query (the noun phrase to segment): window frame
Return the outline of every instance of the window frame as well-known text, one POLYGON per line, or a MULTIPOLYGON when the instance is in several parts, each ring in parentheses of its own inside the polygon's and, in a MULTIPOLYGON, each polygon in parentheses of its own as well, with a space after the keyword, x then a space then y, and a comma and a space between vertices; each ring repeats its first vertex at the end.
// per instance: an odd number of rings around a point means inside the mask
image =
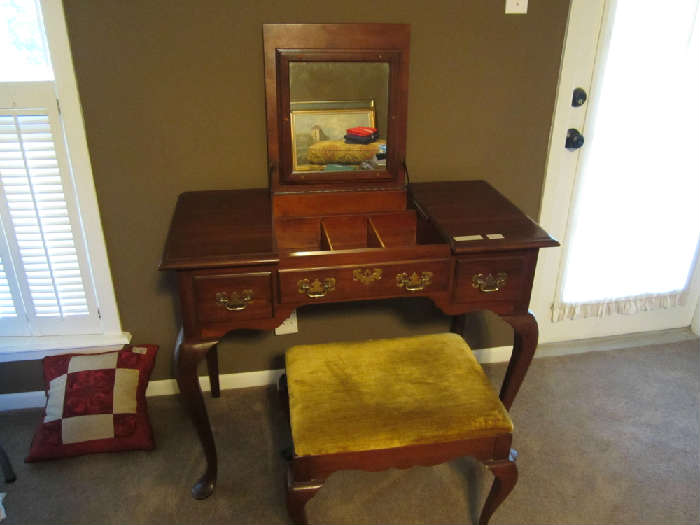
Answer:
POLYGON ((79 96, 66 25, 62 1, 40 0, 40 4, 49 52, 54 73, 54 87, 60 113, 63 137, 67 150, 70 175, 80 219, 80 225, 86 245, 102 329, 100 334, 49 336, 0 336, 0 362, 43 358, 44 356, 63 352, 67 349, 78 349, 82 352, 104 351, 105 347, 125 344, 131 340, 131 334, 122 330, 111 274, 100 216, 79 96))

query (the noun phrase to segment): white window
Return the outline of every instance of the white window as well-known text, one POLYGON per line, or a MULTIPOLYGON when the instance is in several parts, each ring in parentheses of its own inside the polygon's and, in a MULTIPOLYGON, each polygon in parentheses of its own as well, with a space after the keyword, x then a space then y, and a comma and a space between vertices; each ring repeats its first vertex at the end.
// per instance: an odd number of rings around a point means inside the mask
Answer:
POLYGON ((61 2, 29 0, 0 0, 0 361, 40 357, 49 351, 103 345, 120 344, 128 341, 129 335, 121 332, 100 224, 61 2))

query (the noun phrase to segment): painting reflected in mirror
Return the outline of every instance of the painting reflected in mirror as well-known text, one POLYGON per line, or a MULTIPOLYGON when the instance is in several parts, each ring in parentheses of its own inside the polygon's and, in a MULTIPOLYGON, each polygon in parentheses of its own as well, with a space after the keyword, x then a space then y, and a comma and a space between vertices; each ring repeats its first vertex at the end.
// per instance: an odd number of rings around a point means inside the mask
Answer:
POLYGON ((289 62, 290 93, 290 118, 292 145, 292 172, 362 171, 386 169, 389 78, 389 64, 381 62, 289 62))

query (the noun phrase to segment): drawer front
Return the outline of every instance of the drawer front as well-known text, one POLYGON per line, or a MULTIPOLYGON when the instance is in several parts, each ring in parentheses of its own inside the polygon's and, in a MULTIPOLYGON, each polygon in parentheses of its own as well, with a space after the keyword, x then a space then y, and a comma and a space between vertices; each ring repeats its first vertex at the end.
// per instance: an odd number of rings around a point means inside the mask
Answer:
POLYGON ((271 317, 273 313, 272 304, 272 272, 256 272, 252 273, 210 273, 193 276, 194 298, 198 319, 201 324, 271 317))
POLYGON ((526 256, 509 256, 490 256, 486 258, 462 258, 457 260, 456 269, 456 279, 454 295, 454 302, 461 303, 492 301, 517 301, 529 294, 532 276, 529 274, 526 256))
POLYGON ((449 281, 450 265, 449 260, 411 261, 405 263, 377 264, 331 268, 280 270, 279 274, 281 303, 289 303, 365 299, 384 297, 419 295, 426 295, 447 290, 449 281))

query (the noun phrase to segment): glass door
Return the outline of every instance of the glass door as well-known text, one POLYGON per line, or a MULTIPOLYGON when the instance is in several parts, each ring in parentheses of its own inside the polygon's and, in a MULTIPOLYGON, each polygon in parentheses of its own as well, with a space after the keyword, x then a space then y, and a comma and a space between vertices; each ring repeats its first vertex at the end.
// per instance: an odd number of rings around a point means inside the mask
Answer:
POLYGON ((698 301, 696 261, 700 228, 700 97, 700 38, 698 27, 698 0, 679 0, 663 3, 650 0, 586 1, 573 0, 551 143, 541 222, 564 242, 555 257, 542 257, 532 303, 540 321, 543 341, 563 340, 689 326, 698 301))

